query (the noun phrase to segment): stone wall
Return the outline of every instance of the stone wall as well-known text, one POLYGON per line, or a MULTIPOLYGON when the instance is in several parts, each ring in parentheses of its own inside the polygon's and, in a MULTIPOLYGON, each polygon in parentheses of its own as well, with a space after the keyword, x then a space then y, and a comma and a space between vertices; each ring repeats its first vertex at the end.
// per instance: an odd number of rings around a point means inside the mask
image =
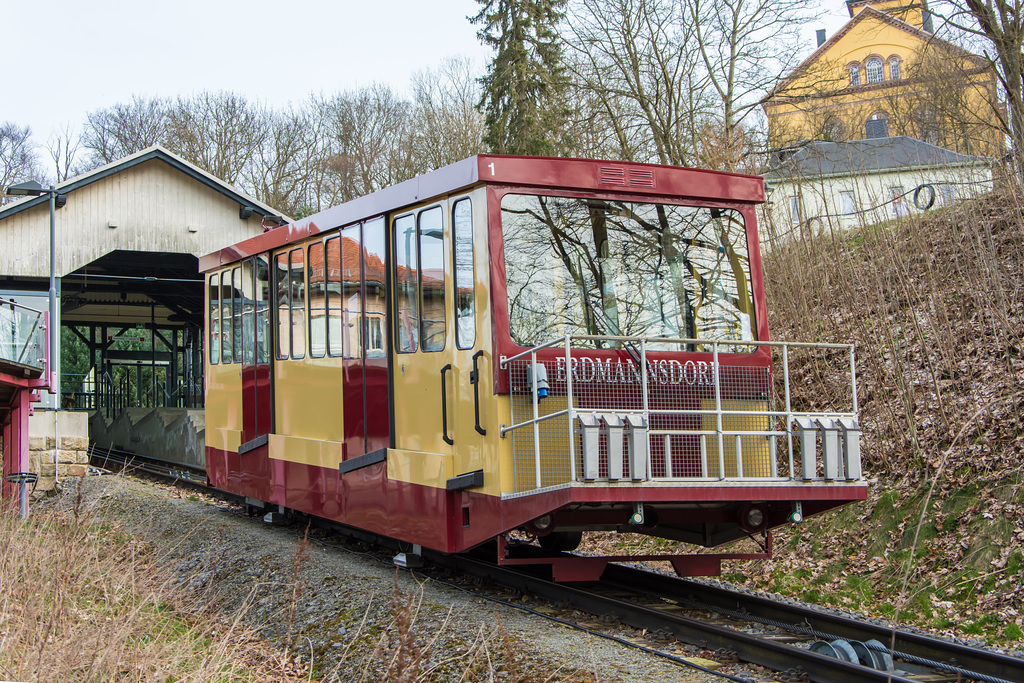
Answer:
POLYGON ((36 410, 29 420, 29 461, 30 471, 38 473, 39 478, 35 486, 33 497, 38 499, 54 489, 57 481, 86 475, 89 461, 88 414, 84 412, 36 410))

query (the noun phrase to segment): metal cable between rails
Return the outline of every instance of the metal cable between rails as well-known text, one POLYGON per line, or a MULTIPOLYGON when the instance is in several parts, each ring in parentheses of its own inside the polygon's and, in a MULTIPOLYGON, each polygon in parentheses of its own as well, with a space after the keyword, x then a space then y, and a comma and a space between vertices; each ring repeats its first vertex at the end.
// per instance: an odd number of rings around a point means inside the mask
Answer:
MULTIPOLYGON (((824 640, 839 640, 839 636, 809 628, 758 616, 714 606, 699 601, 673 598, 676 602, 712 612, 727 615, 741 620, 752 621, 782 629, 808 635, 824 640)), ((990 676, 944 663, 916 656, 911 654, 872 645, 865 643, 867 648, 881 652, 924 666, 938 669, 988 683, 1014 683, 1010 680, 990 676)))

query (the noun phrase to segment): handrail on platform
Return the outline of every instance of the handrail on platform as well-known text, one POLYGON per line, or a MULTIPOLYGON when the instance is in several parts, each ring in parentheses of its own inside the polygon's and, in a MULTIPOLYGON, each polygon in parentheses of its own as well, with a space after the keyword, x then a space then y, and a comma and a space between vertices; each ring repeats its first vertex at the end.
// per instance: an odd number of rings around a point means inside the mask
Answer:
POLYGON ((700 481, 861 481, 855 351, 852 344, 654 338, 602 335, 567 335, 499 360, 499 368, 507 372, 512 408, 510 424, 501 424, 500 437, 514 436, 515 496, 559 486, 597 482, 700 481), (791 351, 811 353, 840 351, 849 354, 847 370, 830 371, 844 385, 849 404, 845 406, 794 406, 791 388, 791 351), (781 351, 781 384, 768 365, 720 364, 721 347, 767 347, 781 351), (649 359, 649 344, 710 348, 711 362, 649 359), (573 341, 619 342, 635 347, 630 359, 594 358, 592 348, 573 348, 573 341), (538 361, 538 350, 564 346, 563 354, 538 361), (778 467, 777 452, 784 443, 789 465, 778 467), (666 363, 675 363, 667 377, 666 363))
POLYGON ((8 299, 0 298, 0 360, 40 369, 45 369, 45 326, 46 312, 23 305, 8 299))

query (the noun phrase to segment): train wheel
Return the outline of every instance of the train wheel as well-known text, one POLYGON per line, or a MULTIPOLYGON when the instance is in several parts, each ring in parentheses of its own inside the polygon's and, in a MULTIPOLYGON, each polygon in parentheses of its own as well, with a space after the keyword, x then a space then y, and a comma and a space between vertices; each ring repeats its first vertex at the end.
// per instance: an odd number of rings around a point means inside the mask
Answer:
POLYGON ((539 542, 542 548, 549 551, 560 551, 567 552, 572 551, 578 548, 582 540, 582 531, 556 531, 544 536, 539 537, 539 542))

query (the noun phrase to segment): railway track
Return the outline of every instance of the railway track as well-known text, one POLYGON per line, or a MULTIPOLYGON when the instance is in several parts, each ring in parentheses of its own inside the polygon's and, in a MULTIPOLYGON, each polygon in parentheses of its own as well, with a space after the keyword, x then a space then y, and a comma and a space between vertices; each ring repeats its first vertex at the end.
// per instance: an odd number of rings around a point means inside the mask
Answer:
MULTIPOLYGON (((620 565, 610 565, 599 583, 560 585, 522 570, 496 566, 492 560, 470 555, 450 555, 424 550, 424 557, 434 566, 446 568, 513 590, 602 617, 610 616, 634 628, 670 635, 676 640, 717 652, 721 656, 762 666, 779 673, 774 680, 836 682, 891 681, 895 683, 937 683, 947 681, 1024 682, 1024 660, 939 639, 707 584, 620 565), (850 660, 871 661, 871 667, 841 658, 844 652, 850 660)), ((121 451, 98 449, 91 452, 93 465, 151 476, 240 502, 240 497, 209 489, 201 470, 168 464, 121 451)), ((320 526, 366 542, 369 534, 328 522, 320 526)), ((532 546, 517 549, 522 552, 535 552, 532 546)))
POLYGON ((781 672, 790 680, 833 682, 858 681, 928 682, 973 680, 994 682, 1024 682, 1024 660, 908 632, 896 630, 732 590, 622 566, 610 566, 600 583, 580 585, 557 584, 467 556, 437 557, 430 560, 453 564, 461 571, 594 614, 612 616, 633 627, 671 634, 673 638, 781 672), (808 645, 838 641, 853 643, 875 642, 871 645, 893 665, 880 670, 815 652, 808 645))

